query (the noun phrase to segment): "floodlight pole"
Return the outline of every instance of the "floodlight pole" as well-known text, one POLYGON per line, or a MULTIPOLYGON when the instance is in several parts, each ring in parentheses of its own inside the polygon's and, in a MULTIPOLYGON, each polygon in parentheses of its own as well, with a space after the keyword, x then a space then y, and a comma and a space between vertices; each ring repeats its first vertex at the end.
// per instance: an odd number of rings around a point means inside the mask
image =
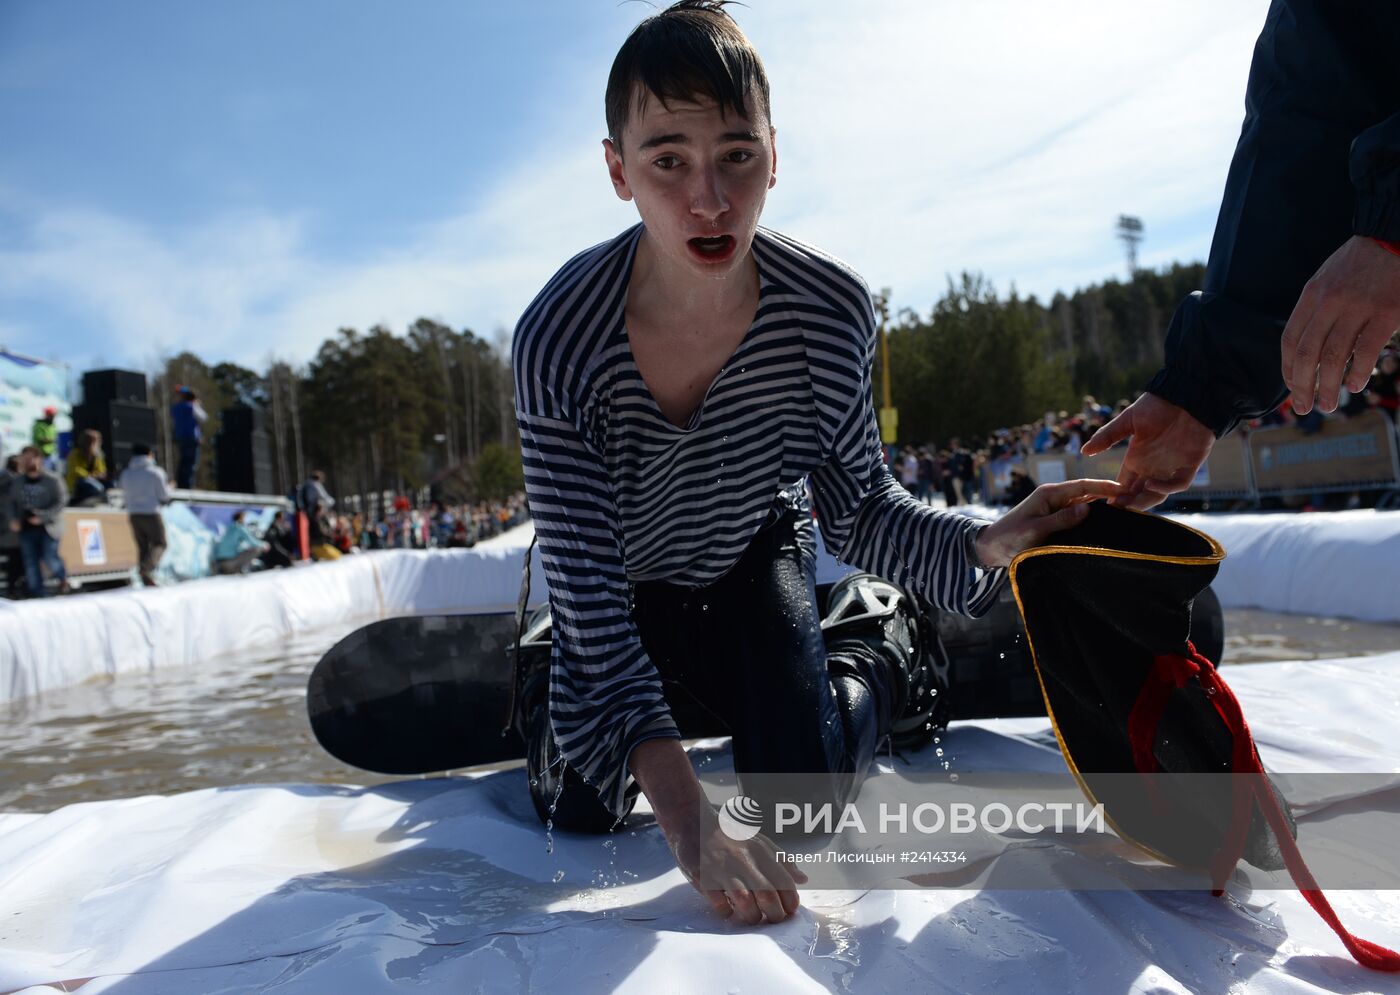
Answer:
POLYGON ((1117 237, 1124 242, 1127 255, 1129 281, 1133 279, 1137 271, 1137 247, 1144 237, 1144 225, 1140 218, 1124 214, 1119 216, 1116 228, 1117 237))

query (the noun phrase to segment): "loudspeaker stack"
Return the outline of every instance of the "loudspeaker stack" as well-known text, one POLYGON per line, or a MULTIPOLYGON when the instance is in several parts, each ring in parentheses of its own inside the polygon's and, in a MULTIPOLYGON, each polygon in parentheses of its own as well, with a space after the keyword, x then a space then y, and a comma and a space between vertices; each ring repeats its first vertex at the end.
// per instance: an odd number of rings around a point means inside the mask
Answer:
POLYGON ((100 433, 110 475, 115 478, 130 460, 133 445, 142 443, 155 448, 157 432, 156 410, 147 403, 147 388, 145 375, 141 372, 111 369, 85 372, 82 379, 84 403, 74 408, 72 413, 75 431, 94 429, 100 433))
POLYGON ((216 477, 219 490, 247 494, 273 494, 273 478, 271 444, 270 436, 266 428, 266 417, 263 411, 241 405, 224 409, 221 415, 221 428, 216 440, 216 477))

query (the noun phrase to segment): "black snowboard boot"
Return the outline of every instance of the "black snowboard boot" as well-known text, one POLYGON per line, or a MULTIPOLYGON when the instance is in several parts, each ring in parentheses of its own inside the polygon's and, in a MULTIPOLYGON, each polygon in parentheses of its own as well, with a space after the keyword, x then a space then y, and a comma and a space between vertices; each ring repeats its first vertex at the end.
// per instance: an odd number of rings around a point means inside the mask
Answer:
MULTIPOLYGON (((530 617, 521 640, 516 693, 515 725, 526 746, 526 766, 532 802, 541 822, 561 830, 595 834, 608 832, 620 821, 600 800, 597 791, 560 757, 549 720, 548 699, 549 668, 552 650, 551 619, 548 606, 541 606, 530 617)), ((635 783, 626 795, 625 808, 629 813, 638 793, 635 783)))
POLYGON ((889 694, 890 738, 895 749, 917 749, 946 727, 949 714, 948 694, 949 662, 915 596, 871 573, 850 574, 832 587, 821 628, 834 666, 839 666, 841 644, 851 640, 864 644, 887 665, 889 694))

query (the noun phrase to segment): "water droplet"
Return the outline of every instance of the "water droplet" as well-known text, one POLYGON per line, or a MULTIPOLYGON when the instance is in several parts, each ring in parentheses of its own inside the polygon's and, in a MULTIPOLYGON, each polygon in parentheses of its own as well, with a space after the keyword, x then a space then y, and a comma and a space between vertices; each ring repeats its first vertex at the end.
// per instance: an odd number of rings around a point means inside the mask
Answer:
POLYGON ((936 749, 936 756, 941 757, 944 755, 944 751, 941 747, 936 749))
POLYGON ((553 876, 553 882, 556 883, 560 882, 565 876, 565 872, 561 869, 556 872, 553 876))
POLYGON ((1005 659, 1005 653, 1003 652, 999 654, 999 658, 1001 659, 1005 659))
POLYGON ((954 782, 958 781, 959 777, 957 773, 951 773, 950 776, 950 780, 954 782))

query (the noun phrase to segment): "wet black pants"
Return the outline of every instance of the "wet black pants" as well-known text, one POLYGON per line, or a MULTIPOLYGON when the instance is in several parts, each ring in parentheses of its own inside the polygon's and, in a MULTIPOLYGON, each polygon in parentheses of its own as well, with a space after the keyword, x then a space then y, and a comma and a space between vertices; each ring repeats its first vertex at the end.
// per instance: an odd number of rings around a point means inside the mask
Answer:
POLYGON ((659 671, 669 708, 684 738, 729 734, 741 791, 759 802, 768 814, 776 800, 839 805, 854 798, 890 725, 894 698, 892 666, 887 659, 859 640, 837 641, 828 649, 823 638, 815 588, 815 558, 810 517, 792 511, 759 533, 733 569, 717 583, 698 589, 661 582, 639 582, 633 586, 632 615, 645 649, 659 671), (812 774, 800 779, 763 777, 771 774, 812 774))

